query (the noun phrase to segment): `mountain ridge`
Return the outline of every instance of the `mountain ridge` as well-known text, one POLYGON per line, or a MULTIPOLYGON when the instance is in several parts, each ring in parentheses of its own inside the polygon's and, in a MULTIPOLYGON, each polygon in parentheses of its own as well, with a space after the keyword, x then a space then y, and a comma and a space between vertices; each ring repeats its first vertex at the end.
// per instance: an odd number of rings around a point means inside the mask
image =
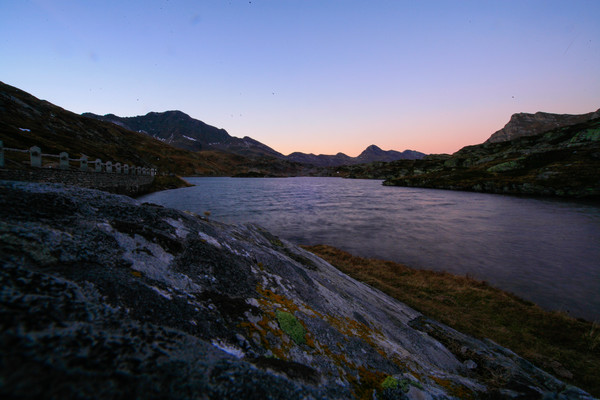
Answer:
POLYGON ((309 153, 294 152, 287 156, 288 160, 302 163, 306 163, 322 167, 335 167, 360 164, 366 164, 376 162, 388 162, 400 160, 409 160, 420 159, 426 156, 426 154, 413 150, 406 150, 402 152, 391 150, 384 150, 373 144, 364 149, 357 157, 352 157, 340 152, 334 155, 329 155, 321 154, 317 155, 309 153))
POLYGON ((84 116, 114 123, 120 126, 137 132, 144 133, 179 148, 192 151, 209 150, 218 150, 250 157, 272 157, 284 160, 322 167, 331 167, 380 161, 388 162, 403 159, 420 159, 426 154, 413 150, 406 150, 402 152, 391 150, 385 151, 375 145, 368 146, 358 157, 352 157, 340 152, 335 155, 331 155, 296 152, 285 155, 250 137, 246 136, 241 139, 230 135, 225 129, 217 128, 194 118, 179 110, 172 110, 163 112, 150 112, 143 116, 127 117, 119 117, 114 114, 107 114, 102 116, 91 113, 81 114, 84 116))
POLYGON ((179 110, 171 110, 162 112, 151 111, 146 114, 130 117, 120 117, 111 113, 103 116, 91 113, 83 113, 82 116, 107 121, 137 132, 144 133, 175 147, 195 152, 206 150, 217 150, 249 157, 273 157, 285 160, 285 156, 266 145, 254 139, 247 136, 240 138, 232 136, 224 129, 215 127, 195 118, 179 110))
MULTIPOLYGON (((182 176, 229 176, 253 174, 257 176, 294 176, 307 173, 304 166, 283 160, 270 160, 266 163, 259 159, 252 159, 236 154, 215 150, 194 152, 172 146, 145 133, 141 133, 123 126, 125 122, 110 114, 105 117, 108 121, 83 116, 41 99, 10 85, 0 82, 0 139, 5 147, 24 150, 34 146, 39 146, 43 152, 57 154, 63 151, 76 158, 80 153, 106 161, 139 165, 145 167, 158 168, 161 173, 172 173, 182 176)), ((5 159, 7 167, 19 169, 27 167, 29 160, 17 153, 12 152, 5 159)), ((169 118, 184 118, 180 113, 174 112, 169 114, 169 118)), ((224 136, 224 133, 217 130, 215 134, 224 136)))
POLYGON ((557 114, 538 111, 534 114, 528 113, 516 113, 512 115, 508 123, 501 129, 492 134, 484 143, 497 143, 507 141, 524 136, 534 136, 551 130, 581 123, 600 117, 600 108, 594 112, 583 114, 557 114))
POLYGON ((496 193, 600 199, 600 118, 594 118, 583 122, 559 127, 533 135, 521 135, 507 141, 489 142, 465 147, 452 155, 429 157, 412 164, 391 163, 373 173, 386 174, 384 185, 419 187, 496 193))

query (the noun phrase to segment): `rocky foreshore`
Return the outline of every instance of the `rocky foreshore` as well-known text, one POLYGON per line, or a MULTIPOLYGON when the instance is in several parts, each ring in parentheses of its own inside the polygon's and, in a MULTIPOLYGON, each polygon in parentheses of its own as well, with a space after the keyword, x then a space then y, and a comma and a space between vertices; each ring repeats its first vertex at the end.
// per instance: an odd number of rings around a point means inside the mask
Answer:
POLYGON ((225 225, 193 214, 138 202, 128 197, 61 185, 0 181, 0 253, 3 264, 1 271, 0 395, 4 398, 195 399, 381 399, 404 398, 429 399, 462 398, 593 398, 582 390, 567 385, 492 341, 474 339, 432 320, 375 289, 348 277, 320 258, 254 225, 225 225))

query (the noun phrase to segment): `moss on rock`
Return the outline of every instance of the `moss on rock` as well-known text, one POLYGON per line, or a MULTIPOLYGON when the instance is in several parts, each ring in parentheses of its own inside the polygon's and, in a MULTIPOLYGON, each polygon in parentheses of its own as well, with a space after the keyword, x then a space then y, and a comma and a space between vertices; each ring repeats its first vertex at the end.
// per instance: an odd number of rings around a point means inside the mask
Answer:
POLYGON ((296 318, 292 313, 276 310, 276 316, 277 320, 280 327, 296 344, 302 344, 306 343, 306 331, 303 326, 296 318))

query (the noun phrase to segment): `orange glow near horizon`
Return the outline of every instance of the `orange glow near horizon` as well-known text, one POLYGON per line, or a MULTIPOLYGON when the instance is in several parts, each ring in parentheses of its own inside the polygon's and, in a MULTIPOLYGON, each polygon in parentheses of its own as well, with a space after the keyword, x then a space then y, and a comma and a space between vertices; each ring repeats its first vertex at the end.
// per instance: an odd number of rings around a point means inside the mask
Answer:
POLYGON ((600 28, 596 16, 600 14, 600 1, 455 2, 434 0, 427 2, 388 1, 375 6, 365 1, 324 2, 311 0, 295 1, 210 2, 149 0, 145 2, 75 2, 57 0, 50 2, 4 2, 0 34, 9 39, 0 48, 0 74, 2 81, 75 113, 115 114, 124 117, 176 109, 238 137, 248 136, 284 154, 295 152, 357 155, 372 143, 385 150, 414 150, 426 153, 452 153, 466 146, 483 142, 508 122, 513 113, 542 111, 563 114, 584 114, 600 108, 600 28))

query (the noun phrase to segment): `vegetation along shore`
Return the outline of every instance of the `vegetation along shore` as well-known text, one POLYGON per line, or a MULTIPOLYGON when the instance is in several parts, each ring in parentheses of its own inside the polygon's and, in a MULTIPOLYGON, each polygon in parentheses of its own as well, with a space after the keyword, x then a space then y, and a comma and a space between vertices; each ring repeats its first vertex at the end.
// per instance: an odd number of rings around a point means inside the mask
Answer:
POLYGON ((533 363, 566 381, 587 389, 592 393, 600 394, 600 375, 597 370, 600 365, 600 327, 598 323, 573 318, 561 312, 543 310, 536 305, 475 279, 439 272, 414 269, 395 262, 357 257, 331 246, 318 245, 304 247, 352 277, 378 289, 428 316, 467 334, 480 338, 490 338, 501 345, 509 348, 533 363))

